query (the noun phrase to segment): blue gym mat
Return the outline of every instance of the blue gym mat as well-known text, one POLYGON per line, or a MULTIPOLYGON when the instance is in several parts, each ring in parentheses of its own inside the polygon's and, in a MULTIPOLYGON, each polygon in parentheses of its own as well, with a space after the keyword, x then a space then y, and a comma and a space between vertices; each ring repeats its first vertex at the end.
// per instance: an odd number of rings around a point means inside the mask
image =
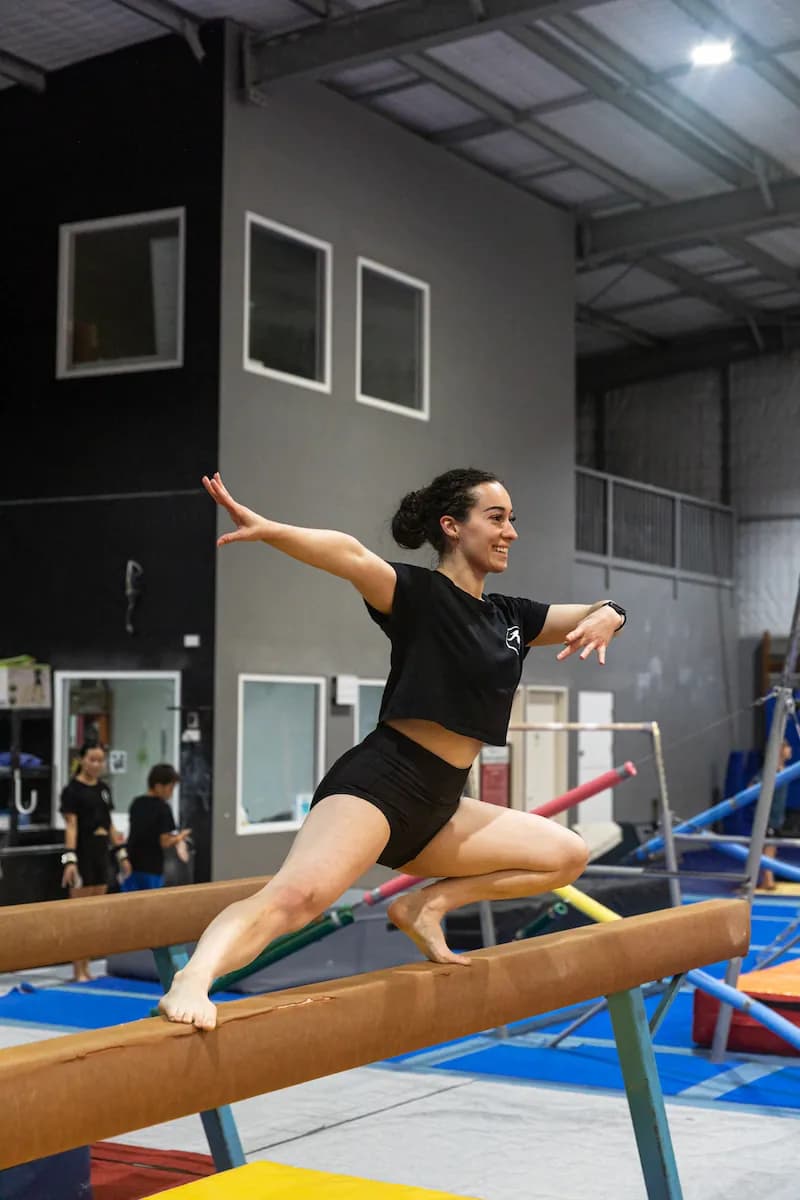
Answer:
MULTIPOLYGON (((66 1030, 97 1029, 130 1022, 150 1015, 163 991, 159 984, 153 981, 127 980, 114 977, 102 977, 88 982, 38 988, 28 984, 16 987, 0 998, 0 1023, 26 1023, 60 1027, 66 1030)), ((221 993, 214 997, 215 1003, 244 998, 239 993, 221 993)))

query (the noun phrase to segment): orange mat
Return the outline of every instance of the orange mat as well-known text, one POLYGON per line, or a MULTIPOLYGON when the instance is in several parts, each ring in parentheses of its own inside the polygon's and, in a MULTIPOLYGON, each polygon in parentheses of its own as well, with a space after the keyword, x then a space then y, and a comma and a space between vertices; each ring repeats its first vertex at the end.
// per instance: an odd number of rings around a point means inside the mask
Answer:
MULTIPOLYGON (((779 965, 747 973, 739 978, 738 989, 768 1006, 800 1029, 800 958, 779 965)), ((766 1028, 747 1013, 733 1011, 728 1048, 756 1053, 768 1053, 799 1056, 800 1051, 766 1028)), ((693 1024, 693 1040, 702 1047, 711 1045, 719 1007, 717 999, 697 990, 694 995, 693 1024)))
POLYGON ((216 1170, 210 1155, 168 1150, 158 1150, 105 1141, 93 1144, 91 1148, 91 1181, 94 1200, 139 1200, 213 1174, 216 1170))

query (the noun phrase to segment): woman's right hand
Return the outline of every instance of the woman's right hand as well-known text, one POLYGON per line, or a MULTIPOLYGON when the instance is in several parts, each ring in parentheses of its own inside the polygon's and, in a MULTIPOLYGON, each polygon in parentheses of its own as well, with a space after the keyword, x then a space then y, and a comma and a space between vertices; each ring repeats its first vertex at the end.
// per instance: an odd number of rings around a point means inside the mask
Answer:
POLYGON ((73 888, 77 886, 78 878, 78 871, 76 863, 69 863, 65 865, 62 875, 62 888, 73 888))
POLYGON ((265 539, 272 523, 265 518, 235 501, 223 484, 220 474, 216 472, 212 478, 204 476, 202 480, 204 486, 216 503, 225 509, 236 526, 235 532, 224 534, 216 542, 220 546, 236 541, 260 541, 265 539))

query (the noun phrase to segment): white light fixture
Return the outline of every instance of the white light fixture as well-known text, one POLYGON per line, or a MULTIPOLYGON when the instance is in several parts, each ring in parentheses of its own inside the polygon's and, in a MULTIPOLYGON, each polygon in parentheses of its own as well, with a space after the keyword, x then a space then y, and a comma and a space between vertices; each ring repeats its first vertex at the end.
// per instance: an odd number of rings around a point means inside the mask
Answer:
POLYGON ((691 58, 693 65, 697 67, 721 65, 730 62, 733 57, 733 46, 731 40, 725 41, 711 41, 699 44, 691 49, 691 58))

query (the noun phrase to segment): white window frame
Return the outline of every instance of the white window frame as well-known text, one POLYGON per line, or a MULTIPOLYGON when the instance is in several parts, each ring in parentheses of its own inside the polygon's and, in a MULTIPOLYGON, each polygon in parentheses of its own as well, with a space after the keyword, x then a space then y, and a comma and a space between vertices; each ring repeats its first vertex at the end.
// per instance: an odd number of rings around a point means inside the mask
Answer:
POLYGON ((183 366, 184 356, 185 258, 186 230, 186 207, 177 207, 62 224, 59 228, 59 250, 56 378, 63 379, 178 368, 183 366), (69 321, 72 296, 70 264, 74 259, 74 236, 83 232, 148 224, 177 218, 178 224, 178 267, 176 319, 177 327, 177 355, 171 359, 146 360, 95 365, 68 366, 69 321))
MULTIPOLYGON (((87 679, 117 680, 121 679, 146 680, 173 680, 175 699, 175 711, 173 715, 173 736, 176 756, 180 756, 181 744, 180 713, 181 699, 181 672, 152 670, 130 671, 107 670, 100 667, 92 670, 59 670, 54 672, 53 683, 53 759, 51 813, 51 826, 60 829, 66 828, 63 816, 58 810, 61 792, 68 781, 62 777, 63 735, 64 716, 62 702, 63 689, 62 685, 65 681, 87 679)), ((127 814, 122 814, 114 810, 115 826, 123 832, 127 832, 127 814)), ((174 815, 180 811, 178 802, 179 788, 178 784, 171 805, 174 815)))
POLYGON ((379 686, 385 689, 387 678, 357 677, 357 681, 356 700, 353 706, 353 745, 359 744, 360 712, 360 689, 362 685, 371 686, 379 686))
POLYGON ((332 300, 333 254, 332 244, 296 229, 247 210, 245 214, 244 276, 243 283, 243 369, 248 372, 329 394, 331 390, 332 300), (323 380, 315 380, 267 367, 249 357, 250 323, 250 293, 251 257, 250 252, 251 230, 253 224, 265 228, 282 236, 309 245, 323 253, 325 266, 323 338, 323 380))
POLYGON ((325 714, 327 710, 327 678, 323 676, 303 676, 276 674, 247 673, 238 675, 237 694, 237 733, 236 784, 236 833, 243 836, 289 832, 298 830, 303 822, 297 821, 269 821, 252 823, 247 819, 242 802, 243 734, 243 709, 245 685, 252 682, 303 684, 317 685, 317 717, 316 768, 313 784, 315 789, 323 776, 325 768, 325 714))
POLYGON ((419 420, 429 421, 430 417, 430 285, 424 281, 386 266, 363 256, 358 256, 357 261, 356 315, 356 400, 360 403, 419 420), (414 409, 365 394, 362 389, 362 316, 363 294, 363 271, 364 267, 421 291, 423 298, 422 332, 423 336, 422 359, 422 409, 414 409))

